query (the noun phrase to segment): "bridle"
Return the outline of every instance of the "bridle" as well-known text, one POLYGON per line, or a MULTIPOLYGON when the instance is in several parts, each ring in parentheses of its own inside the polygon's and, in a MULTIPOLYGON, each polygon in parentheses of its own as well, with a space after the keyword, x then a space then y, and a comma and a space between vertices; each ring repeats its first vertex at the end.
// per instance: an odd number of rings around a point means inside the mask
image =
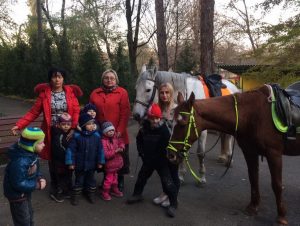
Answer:
POLYGON ((189 115, 188 127, 186 135, 183 141, 170 140, 168 145, 167 148, 168 151, 172 151, 182 155, 190 171, 194 178, 200 182, 201 182, 201 180, 194 171, 191 166, 188 160, 188 151, 191 147, 193 145, 189 143, 189 139, 191 134, 192 129, 194 129, 195 133, 197 138, 199 138, 199 134, 197 128, 194 114, 195 112, 195 110, 193 106, 192 107, 190 112, 179 112, 179 114, 182 114, 189 115), (181 152, 171 144, 182 144, 183 146, 183 152, 181 152))
POLYGON ((147 113, 147 111, 153 102, 156 94, 157 88, 156 83, 155 85, 155 80, 151 79, 147 79, 149 78, 145 79, 154 83, 152 93, 150 99, 148 103, 146 103, 137 99, 135 99, 135 103, 141 104, 141 105, 145 107, 146 111, 147 113))
MULTIPOLYGON (((188 160, 188 151, 192 146, 193 145, 189 143, 189 139, 191 134, 192 129, 194 129, 197 138, 199 138, 199 134, 197 128, 194 113, 195 115, 195 110, 193 106, 192 107, 190 112, 179 112, 179 114, 182 114, 189 115, 188 127, 186 135, 183 141, 170 140, 168 145, 167 147, 167 151, 172 151, 183 157, 190 171, 194 178, 200 182, 201 182, 201 180, 194 171, 191 166, 188 160), (183 150, 182 152, 173 146, 173 144, 179 144, 183 145, 183 150)), ((237 103, 237 99, 236 95, 233 94, 235 114, 236 118, 236 122, 234 130, 234 137, 236 138, 238 128, 239 118, 237 103)), ((229 167, 228 167, 222 176, 223 177, 226 173, 228 171, 229 167)), ((234 147, 235 143, 234 141, 232 151, 234 151, 234 147)), ((233 152, 230 161, 231 163, 233 154, 233 152)))
POLYGON ((188 127, 186 135, 183 141, 180 141, 170 140, 168 145, 167 148, 169 150, 174 152, 179 153, 179 150, 175 148, 172 144, 182 144, 183 146, 184 157, 185 156, 186 156, 187 151, 191 148, 192 144, 189 143, 189 138, 191 134, 191 130, 194 129, 195 133, 197 138, 199 138, 199 134, 197 128, 194 114, 195 110, 194 107, 192 107, 190 112, 179 112, 179 114, 182 114, 189 115, 188 127))

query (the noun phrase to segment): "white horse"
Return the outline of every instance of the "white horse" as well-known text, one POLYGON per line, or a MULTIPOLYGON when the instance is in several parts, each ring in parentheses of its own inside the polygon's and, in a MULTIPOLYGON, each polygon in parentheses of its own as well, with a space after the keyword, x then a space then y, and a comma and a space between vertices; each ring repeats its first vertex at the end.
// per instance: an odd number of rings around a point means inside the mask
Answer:
MULTIPOLYGON (((145 116, 147 110, 152 103, 158 101, 158 94, 157 90, 160 85, 167 82, 173 85, 174 91, 173 97, 175 102, 177 102, 177 96, 178 92, 182 93, 187 100, 190 95, 193 91, 197 99, 206 99, 203 86, 201 82, 198 78, 185 73, 177 73, 161 71, 157 71, 156 68, 147 70, 143 67, 140 75, 136 82, 136 98, 133 109, 133 115, 135 119, 139 121, 141 119, 145 116)), ((206 183, 205 172, 204 158, 205 154, 205 147, 207 135, 207 131, 203 131, 198 139, 198 143, 197 154, 199 162, 199 171, 200 183, 202 184, 206 183)), ((221 137, 221 153, 218 160, 222 160, 226 165, 231 158, 232 152, 231 146, 233 139, 232 135, 222 134, 221 137)), ((229 81, 223 79, 222 83, 226 85, 230 92, 233 93, 240 92, 236 86, 229 81)), ((183 176, 186 171, 182 164, 179 171, 180 175, 180 179, 183 180, 183 176)))

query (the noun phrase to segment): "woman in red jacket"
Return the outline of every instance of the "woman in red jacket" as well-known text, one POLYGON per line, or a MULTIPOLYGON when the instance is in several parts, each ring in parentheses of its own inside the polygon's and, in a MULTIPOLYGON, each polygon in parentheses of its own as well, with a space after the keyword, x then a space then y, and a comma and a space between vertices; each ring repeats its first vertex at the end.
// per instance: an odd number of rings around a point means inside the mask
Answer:
MULTIPOLYGON (((55 68, 51 68, 48 72, 48 79, 49 83, 45 83, 39 84, 34 88, 35 93, 39 95, 35 102, 33 106, 22 118, 18 120, 16 124, 11 130, 14 135, 17 135, 18 131, 23 129, 37 118, 43 111, 43 121, 41 127, 45 134, 45 147, 41 153, 40 157, 48 161, 49 165, 49 169, 51 180, 51 185, 55 186, 55 181, 53 173, 53 165, 51 161, 51 127, 56 125, 59 117, 63 112, 67 112, 71 115, 72 119, 72 128, 75 129, 77 125, 79 116, 80 108, 79 103, 77 97, 82 95, 82 91, 78 86, 74 85, 64 85, 64 81, 66 77, 66 72, 62 69, 55 68)), ((74 131, 70 132, 70 138, 72 133, 74 131)))
POLYGON ((131 114, 129 100, 127 91, 123 88, 118 86, 119 81, 117 74, 114 70, 110 69, 105 71, 102 75, 101 82, 101 87, 96 89, 91 93, 90 98, 90 102, 96 106, 97 110, 97 115, 96 117, 101 125, 104 121, 110 121, 114 126, 116 130, 117 136, 123 138, 125 145, 125 149, 123 153, 123 160, 124 164, 122 169, 118 173, 118 180, 119 190, 123 192, 124 184, 124 174, 129 174, 129 141, 127 129, 127 126, 130 114, 131 114))

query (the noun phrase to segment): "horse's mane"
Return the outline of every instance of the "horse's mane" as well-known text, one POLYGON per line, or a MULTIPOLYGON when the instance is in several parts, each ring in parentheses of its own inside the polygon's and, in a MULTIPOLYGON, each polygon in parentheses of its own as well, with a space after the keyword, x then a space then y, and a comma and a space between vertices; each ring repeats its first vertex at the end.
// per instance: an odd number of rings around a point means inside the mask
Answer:
POLYGON ((158 71, 157 74, 156 79, 157 83, 161 84, 162 83, 170 81, 176 81, 180 84, 185 84, 185 79, 189 77, 191 77, 191 75, 186 73, 179 73, 164 71, 158 71))
POLYGON ((189 74, 185 73, 179 73, 164 71, 157 71, 156 75, 154 75, 154 71, 153 69, 149 69, 145 72, 141 73, 137 80, 136 84, 138 84, 142 81, 149 79, 155 80, 157 82, 155 83, 161 84, 167 82, 173 81, 174 82, 178 82, 178 84, 185 84, 185 79, 189 77, 193 77, 189 74))

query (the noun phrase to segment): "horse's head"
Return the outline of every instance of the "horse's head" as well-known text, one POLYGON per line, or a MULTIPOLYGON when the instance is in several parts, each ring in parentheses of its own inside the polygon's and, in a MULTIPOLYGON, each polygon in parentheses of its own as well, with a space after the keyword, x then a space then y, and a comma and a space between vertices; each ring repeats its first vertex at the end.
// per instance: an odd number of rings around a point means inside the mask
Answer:
POLYGON ((155 84, 155 79, 157 71, 156 67, 153 69, 145 70, 145 67, 142 71, 136 83, 136 98, 134 103, 133 112, 133 116, 135 120, 140 121, 145 115, 150 105, 155 101, 157 90, 157 88, 155 84))
POLYGON ((168 157, 171 162, 177 163, 181 162, 194 142, 199 136, 199 134, 196 123, 195 114, 194 104, 195 96, 193 92, 191 94, 188 100, 185 102, 183 96, 179 91, 177 99, 178 103, 179 104, 175 110, 174 116, 173 127, 171 137, 169 141, 169 144, 167 148, 168 152, 168 157))

